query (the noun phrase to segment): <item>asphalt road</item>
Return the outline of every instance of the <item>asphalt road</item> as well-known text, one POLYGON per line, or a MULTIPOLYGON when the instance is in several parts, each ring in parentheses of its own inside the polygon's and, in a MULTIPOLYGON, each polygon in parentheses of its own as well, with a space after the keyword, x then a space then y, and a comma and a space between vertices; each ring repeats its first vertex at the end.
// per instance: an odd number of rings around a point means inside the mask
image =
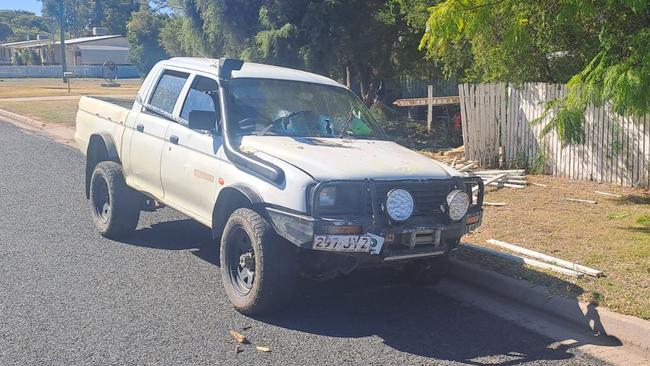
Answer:
POLYGON ((240 315, 230 307, 221 288, 216 248, 210 241, 207 229, 169 209, 143 214, 137 233, 129 241, 120 242, 104 239, 93 229, 88 206, 83 194, 83 156, 74 150, 43 137, 26 133, 8 124, 0 123, 0 365, 47 364, 259 364, 488 364, 597 365, 601 362, 567 347, 549 347, 552 341, 480 310, 457 302, 433 290, 420 290, 391 281, 385 272, 367 272, 324 284, 302 283, 297 300, 283 313, 254 319, 240 315), (235 353, 235 343, 228 333, 230 329, 238 330, 249 337, 253 344, 242 346, 243 353, 235 353), (272 353, 256 353, 254 345, 270 346, 272 353))

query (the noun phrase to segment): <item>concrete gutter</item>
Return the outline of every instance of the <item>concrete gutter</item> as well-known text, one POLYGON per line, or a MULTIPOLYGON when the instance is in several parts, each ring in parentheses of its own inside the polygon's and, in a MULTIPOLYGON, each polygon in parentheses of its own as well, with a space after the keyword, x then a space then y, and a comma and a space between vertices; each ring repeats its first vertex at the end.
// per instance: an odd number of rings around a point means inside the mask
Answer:
POLYGON ((635 346, 645 351, 650 351, 650 321, 631 316, 619 314, 597 306, 562 296, 551 294, 545 287, 536 285, 524 280, 514 279, 463 261, 451 259, 450 276, 462 282, 490 291, 508 299, 534 308, 564 320, 569 321, 596 334, 619 338, 621 342, 635 346))
POLYGON ((0 109, 0 119, 1 119, 23 129, 45 135, 61 143, 75 147, 74 138, 75 127, 69 125, 54 123, 47 123, 2 109, 0 109))

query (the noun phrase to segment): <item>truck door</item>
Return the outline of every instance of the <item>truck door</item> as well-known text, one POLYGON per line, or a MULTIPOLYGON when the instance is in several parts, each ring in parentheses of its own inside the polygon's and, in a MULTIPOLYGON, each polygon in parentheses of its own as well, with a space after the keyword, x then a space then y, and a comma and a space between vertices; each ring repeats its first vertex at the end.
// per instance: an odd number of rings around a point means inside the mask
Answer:
POLYGON ((218 182, 221 160, 216 156, 222 145, 222 138, 218 131, 218 121, 220 117, 220 111, 218 101, 218 84, 213 78, 196 75, 186 93, 179 116, 181 123, 172 123, 167 131, 165 145, 162 156, 161 169, 162 182, 166 200, 180 206, 180 208, 201 218, 204 223, 210 224, 215 197, 220 186, 218 182))
POLYGON ((158 198, 164 197, 160 165, 163 148, 165 144, 166 132, 170 125, 174 124, 168 116, 172 116, 180 95, 190 74, 171 70, 164 70, 153 91, 150 95, 146 108, 138 114, 134 123, 129 145, 130 171, 130 182, 135 188, 148 193, 158 198))

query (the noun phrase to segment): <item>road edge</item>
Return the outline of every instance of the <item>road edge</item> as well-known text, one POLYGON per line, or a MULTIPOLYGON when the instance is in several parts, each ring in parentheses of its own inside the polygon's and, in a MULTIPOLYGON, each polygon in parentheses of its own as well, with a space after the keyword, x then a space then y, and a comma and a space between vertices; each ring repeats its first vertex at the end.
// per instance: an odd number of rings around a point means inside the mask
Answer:
POLYGON ((527 281, 509 277, 457 259, 451 259, 450 276, 460 281, 489 291, 511 300, 537 309, 555 317, 565 320, 596 333, 616 337, 621 341, 639 348, 645 351, 650 351, 650 321, 627 315, 618 314, 607 309, 562 296, 551 294, 544 286, 535 285, 527 281))
POLYGON ((28 117, 0 108, 0 116, 3 120, 16 126, 22 129, 41 134, 51 138, 58 142, 65 144, 65 145, 76 146, 74 140, 74 127, 65 125, 44 122, 28 117))

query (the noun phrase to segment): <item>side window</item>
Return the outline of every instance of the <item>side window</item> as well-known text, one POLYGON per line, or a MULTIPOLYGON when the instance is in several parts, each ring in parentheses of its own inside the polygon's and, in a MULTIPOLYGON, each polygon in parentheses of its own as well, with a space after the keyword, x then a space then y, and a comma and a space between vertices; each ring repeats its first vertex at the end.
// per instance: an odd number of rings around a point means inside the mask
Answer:
POLYGON ((149 103, 152 106, 170 114, 172 113, 176 102, 189 75, 185 73, 167 70, 162 75, 154 91, 149 103))
POLYGON ((179 117, 188 122, 190 128, 205 129, 201 127, 211 126, 210 130, 216 126, 220 116, 220 110, 218 102, 218 85, 215 80, 201 76, 197 76, 194 80, 190 88, 184 103, 179 117))

